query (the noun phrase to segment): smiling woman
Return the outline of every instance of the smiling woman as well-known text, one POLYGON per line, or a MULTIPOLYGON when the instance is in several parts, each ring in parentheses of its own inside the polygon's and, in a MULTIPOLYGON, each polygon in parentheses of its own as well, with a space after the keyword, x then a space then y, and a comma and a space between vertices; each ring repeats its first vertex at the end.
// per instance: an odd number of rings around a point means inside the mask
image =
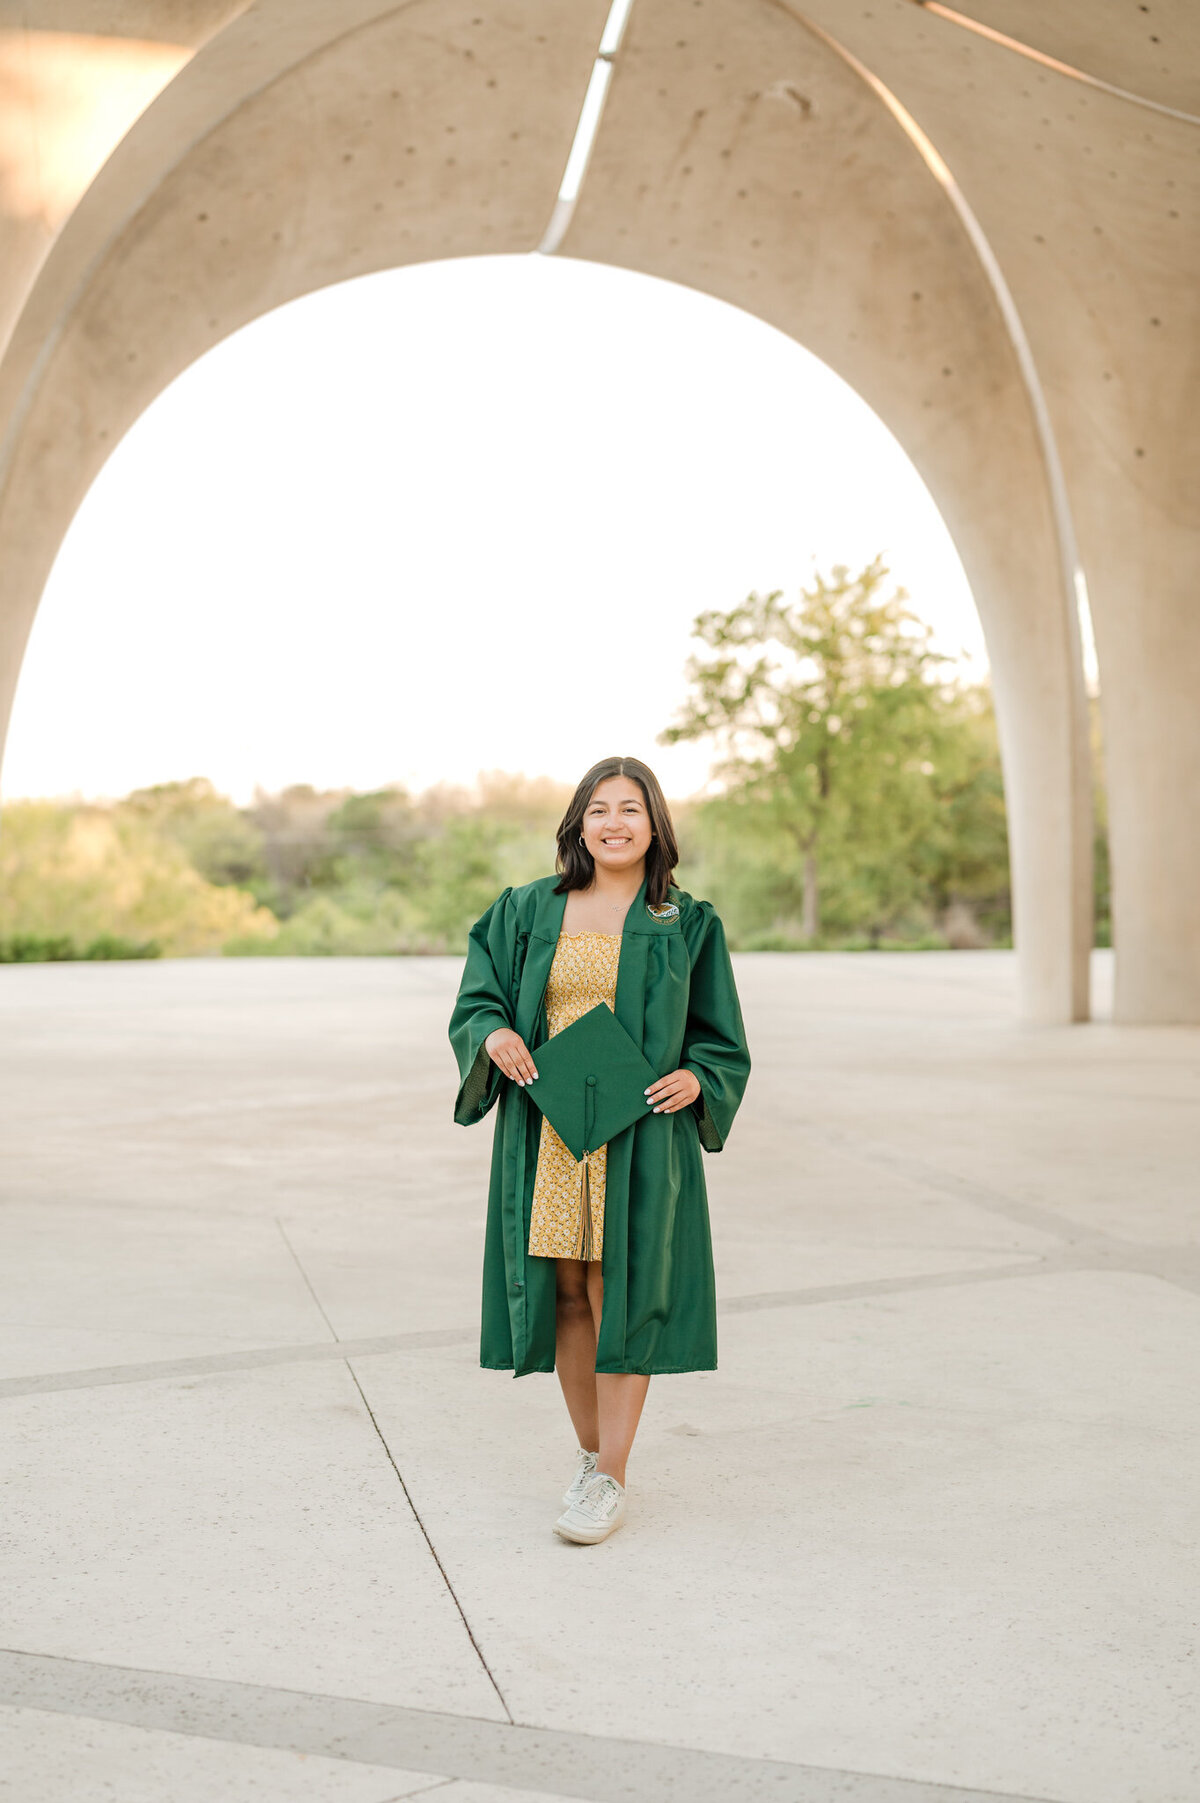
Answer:
MULTIPOLYGON (((454 1119, 467 1126, 498 1102, 484 1256, 481 1365, 523 1373, 557 1370, 578 1443, 577 1470, 555 1529, 565 1539, 589 1544, 607 1537, 624 1517, 626 1466, 651 1374, 716 1368, 715 1280, 701 1151, 721 1151, 747 1084, 750 1060, 724 928, 710 902, 696 899, 670 882, 679 855, 669 811, 655 774, 637 759, 612 757, 595 764, 581 780, 557 830, 557 875, 504 891, 475 924, 449 1031, 461 1074, 454 1119), (645 1089, 646 1114, 577 1160, 531 1099, 539 1047, 603 1004, 658 1075, 645 1089)), ((581 1072, 581 1081, 604 1084, 605 1072, 581 1072)))

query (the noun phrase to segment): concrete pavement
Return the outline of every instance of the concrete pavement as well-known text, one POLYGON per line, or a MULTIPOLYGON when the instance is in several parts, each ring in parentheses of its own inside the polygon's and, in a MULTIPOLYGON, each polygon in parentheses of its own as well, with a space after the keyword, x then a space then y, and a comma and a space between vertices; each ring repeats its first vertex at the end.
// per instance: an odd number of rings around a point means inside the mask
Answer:
POLYGON ((0 1795, 26 1802, 380 1803, 425 1793, 446 1803, 755 1798, 838 1803, 1195 1803, 1200 1781, 1194 1686, 1200 1323, 1196 1029, 1016 1026, 1010 953, 748 956, 736 960, 756 1070, 727 1153, 708 1161, 721 1307, 720 1370, 655 1379, 630 1469, 630 1523, 601 1548, 570 1548, 550 1532, 574 1446, 554 1378, 481 1372, 475 1365, 480 1253, 490 1129, 454 1128, 446 1025, 457 960, 238 961, 0 968, 0 1067, 4 1100, 0 1297, 0 1428, 6 1473, 0 1569, 0 1795))

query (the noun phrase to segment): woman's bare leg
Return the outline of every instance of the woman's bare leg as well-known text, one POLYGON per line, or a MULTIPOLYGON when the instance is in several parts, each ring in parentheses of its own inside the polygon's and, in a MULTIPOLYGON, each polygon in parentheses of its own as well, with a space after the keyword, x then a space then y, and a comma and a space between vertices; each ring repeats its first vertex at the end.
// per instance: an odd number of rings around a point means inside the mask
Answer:
MULTIPOLYGON (((599 1453, 596 1471, 608 1473, 624 1486, 626 1479, 626 1464, 634 1439, 650 1381, 648 1376, 631 1373, 594 1374, 599 1426, 599 1453)), ((600 1260, 586 1264, 586 1283, 594 1324, 594 1336, 598 1339, 603 1301, 603 1280, 600 1260)))
POLYGON ((596 1326, 589 1298, 588 1273, 591 1267, 582 1260, 559 1258, 555 1260, 557 1285, 555 1365, 568 1410, 580 1447, 593 1452, 600 1444, 595 1364, 596 1352, 596 1326))

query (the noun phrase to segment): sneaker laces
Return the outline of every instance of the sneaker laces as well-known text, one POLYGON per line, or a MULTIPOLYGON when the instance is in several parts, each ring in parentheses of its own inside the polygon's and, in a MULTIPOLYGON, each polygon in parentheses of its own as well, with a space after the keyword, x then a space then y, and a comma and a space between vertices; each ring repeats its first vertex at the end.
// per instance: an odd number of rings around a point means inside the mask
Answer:
POLYGON ((591 1484, 576 1506, 584 1513, 594 1519, 599 1520, 613 1512, 619 1503, 621 1492, 620 1487, 611 1476, 604 1474, 591 1484))

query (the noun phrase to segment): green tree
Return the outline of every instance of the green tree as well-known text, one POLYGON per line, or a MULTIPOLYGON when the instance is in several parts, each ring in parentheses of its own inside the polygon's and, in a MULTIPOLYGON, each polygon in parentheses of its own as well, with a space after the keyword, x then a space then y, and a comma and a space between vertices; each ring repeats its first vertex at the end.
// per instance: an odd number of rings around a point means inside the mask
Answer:
POLYGON ((312 895, 338 883, 338 849, 329 832, 329 822, 353 796, 351 790, 321 791, 308 784, 291 784, 275 794, 257 790, 245 815, 261 839, 266 878, 259 897, 284 921, 301 908, 312 895))
POLYGON ((1094 819, 1093 830, 1093 883, 1094 943, 1098 946, 1112 946, 1112 878, 1102 722, 1098 693, 1089 696, 1089 731, 1091 750, 1094 819))
POLYGON ((918 850, 939 823, 934 775, 952 729, 952 692, 938 675, 950 659, 931 648, 931 630, 909 610, 903 589, 886 590, 888 571, 879 556, 855 576, 840 564, 805 588, 794 606, 780 592, 753 594, 729 612, 708 611, 696 617, 694 632, 711 654, 689 658, 686 672, 692 689, 679 719, 658 736, 663 743, 712 738, 720 751, 716 774, 752 810, 756 828, 788 836, 800 858, 802 933, 811 941, 821 934, 823 884, 832 871, 870 888, 881 921, 888 922, 914 901, 922 888, 918 850))
POLYGON ((206 778, 196 777, 182 781, 173 781, 133 791, 117 805, 118 814, 147 826, 156 837, 172 841, 184 851, 190 864, 207 882, 219 886, 236 886, 257 893, 266 877, 262 836, 252 820, 206 778))
POLYGON ((125 807, 18 800, 5 807, 0 842, 0 939, 34 938, 67 940, 82 955, 101 955, 105 941, 116 939, 139 946, 154 941, 168 957, 217 953, 231 936, 263 943, 278 933, 278 921, 245 890, 209 883, 190 863, 180 844, 125 807))
POLYGON ((1006 814, 996 722, 990 690, 985 684, 962 688, 950 696, 944 743, 931 780, 936 804, 936 824, 916 849, 920 876, 935 910, 948 920, 957 916, 961 928, 984 927, 986 937, 1004 939, 1011 934, 1011 899, 1006 814))

